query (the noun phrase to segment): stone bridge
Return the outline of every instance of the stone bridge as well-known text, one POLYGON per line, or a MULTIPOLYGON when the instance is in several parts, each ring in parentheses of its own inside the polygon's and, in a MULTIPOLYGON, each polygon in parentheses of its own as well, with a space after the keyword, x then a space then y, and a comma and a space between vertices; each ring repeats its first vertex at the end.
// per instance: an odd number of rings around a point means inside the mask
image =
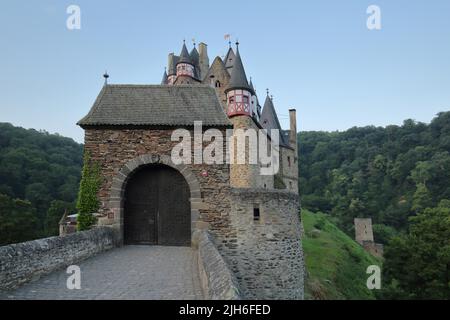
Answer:
POLYGON ((192 247, 144 246, 131 246, 115 247, 114 229, 104 227, 63 237, 56 237, 0 247, 0 299, 162 299, 166 300, 229 299, 239 299, 239 291, 234 277, 215 247, 209 235, 204 231, 195 235, 192 247), (81 273, 81 289, 67 289, 67 280, 72 275, 65 272, 68 265, 79 265, 81 273))

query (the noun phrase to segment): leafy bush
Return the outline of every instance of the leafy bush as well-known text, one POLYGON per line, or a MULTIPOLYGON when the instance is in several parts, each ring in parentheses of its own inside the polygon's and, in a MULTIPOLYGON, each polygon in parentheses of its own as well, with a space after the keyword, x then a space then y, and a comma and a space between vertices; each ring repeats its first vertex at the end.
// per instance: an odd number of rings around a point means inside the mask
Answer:
POLYGON ((94 214, 97 213, 100 205, 98 198, 98 193, 101 181, 100 176, 100 168, 98 164, 91 161, 89 153, 86 150, 84 157, 84 163, 78 198, 76 206, 78 210, 77 225, 77 229, 80 231, 86 230, 96 223, 96 218, 94 214))

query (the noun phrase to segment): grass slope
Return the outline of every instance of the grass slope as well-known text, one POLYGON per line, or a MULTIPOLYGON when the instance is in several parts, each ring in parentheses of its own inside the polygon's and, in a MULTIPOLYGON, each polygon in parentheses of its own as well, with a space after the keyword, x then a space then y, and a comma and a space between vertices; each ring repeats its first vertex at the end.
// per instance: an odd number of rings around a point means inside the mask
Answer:
POLYGON ((328 220, 327 216, 319 213, 315 214, 303 209, 302 216, 305 233, 303 240, 303 245, 305 256, 307 273, 308 272, 305 291, 307 299, 325 299, 329 300, 344 299, 375 299, 374 292, 367 289, 366 282, 369 275, 365 274, 369 265, 381 265, 380 261, 368 253, 358 244, 328 220))

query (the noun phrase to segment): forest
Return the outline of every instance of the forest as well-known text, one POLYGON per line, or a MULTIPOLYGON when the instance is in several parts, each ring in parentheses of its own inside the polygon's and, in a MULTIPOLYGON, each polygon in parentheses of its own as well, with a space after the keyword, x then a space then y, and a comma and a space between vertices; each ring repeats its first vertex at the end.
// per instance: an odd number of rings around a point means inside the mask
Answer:
POLYGON ((375 127, 371 126, 359 128, 355 127, 343 132, 299 132, 299 173, 302 208, 314 212, 324 213, 350 236, 354 238, 353 221, 355 217, 369 217, 373 219, 375 241, 385 244, 384 283, 383 298, 450 298, 450 116, 450 112, 441 112, 428 124, 407 120, 400 126, 375 127))
POLYGON ((0 123, 0 245, 18 242, 55 235, 58 235, 59 221, 66 210, 73 214, 75 210, 75 202, 79 187, 82 164, 82 154, 83 146, 66 137, 32 129, 28 130, 14 126, 8 123, 0 123))
MULTIPOLYGON (((342 132, 299 132, 299 184, 302 208, 316 217, 310 216, 311 221, 324 216, 354 239, 353 218, 358 217, 369 217, 373 218, 375 241, 385 244, 383 268, 383 289, 376 297, 383 299, 450 299, 450 112, 441 112, 428 124, 406 119, 402 126, 392 125, 385 127, 355 127, 342 132)), ((64 212, 75 213, 83 161, 83 146, 68 138, 46 132, 20 128, 7 123, 0 123, 0 246, 58 234, 58 223, 64 212)))

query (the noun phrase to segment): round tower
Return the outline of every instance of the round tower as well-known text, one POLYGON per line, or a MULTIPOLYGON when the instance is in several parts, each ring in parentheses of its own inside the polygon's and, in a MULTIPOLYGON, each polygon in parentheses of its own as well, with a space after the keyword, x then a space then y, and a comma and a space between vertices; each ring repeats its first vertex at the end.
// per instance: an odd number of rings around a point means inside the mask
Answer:
POLYGON ((183 45, 179 60, 178 61, 176 65, 176 76, 178 77, 182 76, 194 78, 194 65, 191 59, 184 41, 183 45))
POLYGON ((237 41, 236 46, 236 56, 231 76, 229 87, 225 91, 227 98, 227 114, 229 117, 240 116, 247 116, 251 117, 253 113, 253 99, 254 91, 249 84, 247 79, 239 51, 239 44, 237 41))

